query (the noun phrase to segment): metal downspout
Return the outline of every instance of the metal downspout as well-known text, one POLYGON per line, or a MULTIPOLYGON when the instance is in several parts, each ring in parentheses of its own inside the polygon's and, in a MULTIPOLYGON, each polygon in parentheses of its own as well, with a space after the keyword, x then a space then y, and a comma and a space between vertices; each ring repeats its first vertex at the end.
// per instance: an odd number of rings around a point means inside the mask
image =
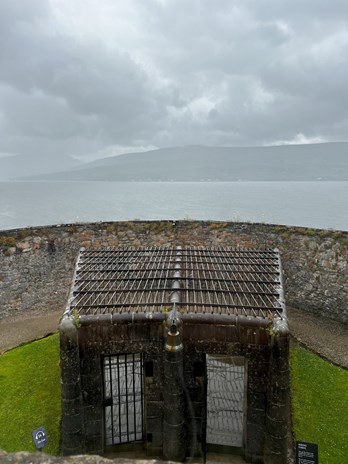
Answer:
POLYGON ((181 247, 177 247, 174 277, 172 288, 173 292, 171 296, 172 309, 167 315, 165 323, 164 371, 164 411, 163 434, 163 452, 166 459, 174 461, 184 461, 186 453, 185 430, 185 404, 184 385, 183 362, 182 327, 182 323, 178 309, 180 304, 181 268, 181 247))

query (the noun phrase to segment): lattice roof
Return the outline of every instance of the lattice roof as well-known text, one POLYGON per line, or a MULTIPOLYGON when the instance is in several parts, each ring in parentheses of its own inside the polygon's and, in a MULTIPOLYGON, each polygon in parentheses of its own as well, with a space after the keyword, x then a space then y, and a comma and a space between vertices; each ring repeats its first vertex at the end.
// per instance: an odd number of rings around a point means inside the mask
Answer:
POLYGON ((104 314, 139 313, 164 313, 170 310, 175 302, 181 314, 204 314, 229 315, 268 318, 283 315, 284 309, 280 258, 277 250, 267 249, 247 249, 219 247, 175 247, 167 248, 149 247, 147 248, 126 248, 82 249, 78 259, 68 311, 75 311, 84 316, 104 314))

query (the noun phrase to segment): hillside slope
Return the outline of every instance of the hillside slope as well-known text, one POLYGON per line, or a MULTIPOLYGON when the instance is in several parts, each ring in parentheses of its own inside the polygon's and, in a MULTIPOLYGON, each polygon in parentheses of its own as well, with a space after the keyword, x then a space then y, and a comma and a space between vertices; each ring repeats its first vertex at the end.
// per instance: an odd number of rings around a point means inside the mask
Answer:
POLYGON ((49 175, 38 176, 34 179, 81 181, 195 181, 285 181, 348 180, 348 142, 308 145, 295 145, 264 147, 239 147, 235 148, 205 147, 198 146, 165 148, 144 153, 134 153, 108 158, 85 164, 82 168, 49 175))

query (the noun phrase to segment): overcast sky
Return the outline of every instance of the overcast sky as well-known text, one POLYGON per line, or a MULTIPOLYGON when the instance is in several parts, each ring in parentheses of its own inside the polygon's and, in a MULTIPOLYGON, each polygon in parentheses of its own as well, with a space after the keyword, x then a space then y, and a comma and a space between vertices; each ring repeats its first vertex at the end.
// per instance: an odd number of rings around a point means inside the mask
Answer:
POLYGON ((19 154, 45 153, 48 157, 64 154, 94 158, 158 147, 199 144, 224 146, 257 145, 297 142, 348 140, 348 0, 55 0, 0 0, 0 153, 19 154))

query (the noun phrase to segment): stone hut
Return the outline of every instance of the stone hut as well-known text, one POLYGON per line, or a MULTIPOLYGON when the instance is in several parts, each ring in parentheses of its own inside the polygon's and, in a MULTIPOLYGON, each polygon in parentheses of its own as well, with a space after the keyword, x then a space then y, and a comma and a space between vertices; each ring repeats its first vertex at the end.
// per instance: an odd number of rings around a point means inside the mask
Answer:
POLYGON ((201 458, 204 463, 210 452, 242 454, 247 461, 255 463, 276 464, 285 463, 287 451, 289 381, 288 360, 289 335, 283 293, 281 264, 278 250, 213 247, 136 248, 80 249, 68 304, 60 324, 62 396, 62 450, 64 454, 96 453, 102 455, 132 450, 167 460, 182 461, 190 457, 201 458))

